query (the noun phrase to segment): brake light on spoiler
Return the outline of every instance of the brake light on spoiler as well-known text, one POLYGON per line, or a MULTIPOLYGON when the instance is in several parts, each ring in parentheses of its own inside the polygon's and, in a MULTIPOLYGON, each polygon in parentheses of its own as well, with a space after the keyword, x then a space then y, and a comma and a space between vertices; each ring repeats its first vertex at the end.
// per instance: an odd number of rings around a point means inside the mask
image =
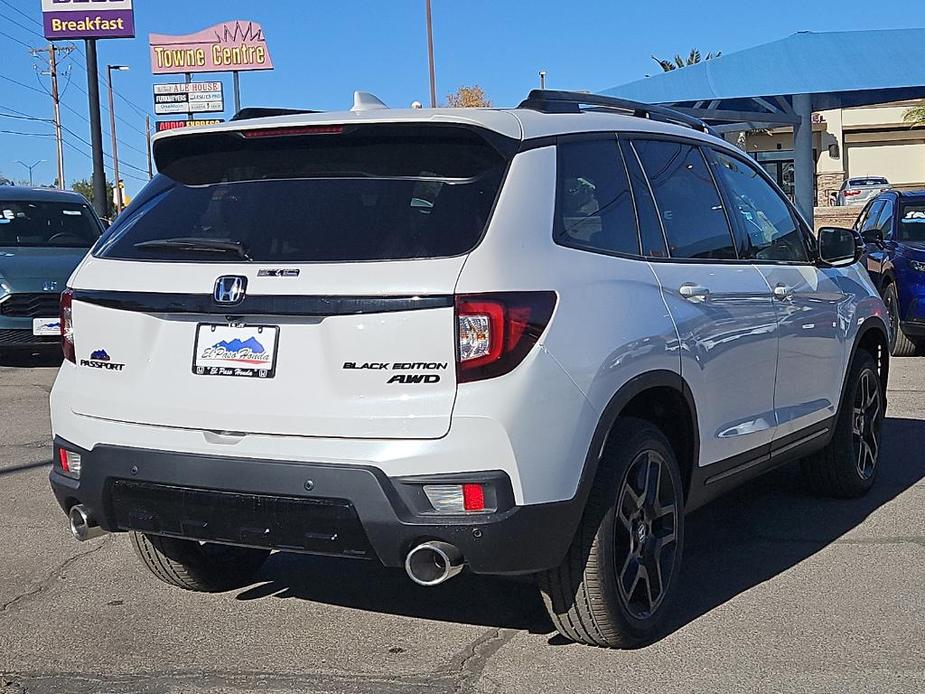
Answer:
POLYGON ((458 341, 457 362, 457 380, 462 383, 500 376, 511 371, 522 361, 539 339, 551 319, 557 298, 554 291, 535 291, 531 292, 507 292, 457 295, 455 304, 458 341))
POLYGON ((249 139, 308 135, 321 134, 341 134, 345 127, 341 125, 325 126, 304 126, 261 128, 239 131, 244 138, 249 139))

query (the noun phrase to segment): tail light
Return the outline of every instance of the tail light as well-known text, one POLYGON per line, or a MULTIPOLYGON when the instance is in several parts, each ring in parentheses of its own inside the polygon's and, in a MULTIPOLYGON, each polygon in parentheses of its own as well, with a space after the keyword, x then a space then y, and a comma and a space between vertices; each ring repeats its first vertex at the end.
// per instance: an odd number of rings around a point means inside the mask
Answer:
POLYGON ((61 293, 60 302, 60 321, 61 327, 62 347, 64 358, 73 363, 76 363, 72 311, 72 301, 73 291, 69 288, 61 293))
POLYGON ((513 370, 524 358, 542 335, 552 315, 556 302, 556 293, 549 291, 533 292, 515 292, 457 295, 456 301, 457 332, 458 336, 457 377, 459 382, 467 382, 500 376, 513 370))
POLYGON ((860 194, 861 190, 845 190, 842 194, 847 197, 852 197, 860 194))
POLYGON ((424 493, 436 512, 452 514, 457 513, 483 513, 493 511, 495 507, 486 502, 485 488, 479 483, 463 483, 461 484, 432 484, 423 486, 424 493))

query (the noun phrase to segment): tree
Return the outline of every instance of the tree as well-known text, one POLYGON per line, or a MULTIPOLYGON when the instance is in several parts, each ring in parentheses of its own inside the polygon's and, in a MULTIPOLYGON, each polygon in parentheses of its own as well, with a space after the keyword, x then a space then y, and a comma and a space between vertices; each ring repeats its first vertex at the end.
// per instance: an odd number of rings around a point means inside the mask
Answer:
MULTIPOLYGON (((93 204, 94 199, 92 181, 87 179, 80 179, 72 182, 71 189, 83 195, 93 204)), ((111 220, 115 217, 115 208, 113 200, 113 186, 107 179, 106 184, 106 213, 104 216, 111 220)))
POLYGON ((461 86, 447 97, 447 106, 454 108, 466 107, 481 108, 491 108, 491 103, 484 91, 479 85, 473 85, 471 86, 461 86))
POLYGON ((919 106, 911 107, 906 110, 903 115, 903 119, 910 127, 925 126, 925 105, 921 105, 919 106))
POLYGON ((719 57, 721 53, 720 51, 710 52, 703 57, 698 49, 694 48, 690 52, 686 60, 682 58, 680 54, 676 54, 673 60, 660 59, 653 55, 651 56, 654 61, 656 61, 664 72, 668 72, 704 61, 719 57))

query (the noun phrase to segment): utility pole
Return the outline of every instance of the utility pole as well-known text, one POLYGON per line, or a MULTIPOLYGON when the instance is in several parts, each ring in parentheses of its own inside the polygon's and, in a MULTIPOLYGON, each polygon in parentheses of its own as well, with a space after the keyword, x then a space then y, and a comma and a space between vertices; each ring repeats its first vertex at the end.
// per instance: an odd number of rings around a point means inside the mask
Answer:
POLYGON ((431 108, 436 108, 437 103, 436 98, 435 66, 434 59, 432 21, 431 0, 425 0, 426 6, 426 24, 428 47, 429 72, 430 84, 431 108))
POLYGON ((65 58, 75 47, 57 47, 53 42, 49 42, 48 48, 42 49, 32 49, 31 53, 36 56, 41 53, 48 53, 49 70, 41 72, 50 76, 51 84, 51 93, 53 104, 54 123, 57 154, 57 187, 63 190, 66 186, 65 182, 63 141, 60 110, 60 102, 58 84, 57 53, 61 52, 65 58))
POLYGON ((151 137, 150 116, 146 115, 145 118, 145 133, 146 147, 147 169, 149 180, 153 179, 152 155, 151 150, 151 137))
POLYGON ((92 175, 93 189, 93 206, 98 215, 103 218, 107 217, 108 207, 103 152, 100 101, 98 76, 97 43, 96 39, 85 39, 85 44, 87 63, 87 76, 89 103, 89 115, 93 171, 92 175))

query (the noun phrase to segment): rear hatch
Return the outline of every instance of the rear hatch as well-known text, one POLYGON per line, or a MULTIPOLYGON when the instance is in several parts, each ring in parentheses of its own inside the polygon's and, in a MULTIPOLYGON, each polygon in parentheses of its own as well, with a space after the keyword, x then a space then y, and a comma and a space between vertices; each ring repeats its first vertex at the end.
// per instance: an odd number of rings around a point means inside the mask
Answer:
POLYGON ((75 279, 73 309, 75 353, 83 390, 72 406, 77 413, 121 421, 219 431, 339 437, 434 438, 447 433, 456 391, 453 291, 467 254, 481 241, 509 159, 500 139, 469 127, 413 124, 290 127, 169 137, 155 144, 160 173, 112 228, 75 279))

